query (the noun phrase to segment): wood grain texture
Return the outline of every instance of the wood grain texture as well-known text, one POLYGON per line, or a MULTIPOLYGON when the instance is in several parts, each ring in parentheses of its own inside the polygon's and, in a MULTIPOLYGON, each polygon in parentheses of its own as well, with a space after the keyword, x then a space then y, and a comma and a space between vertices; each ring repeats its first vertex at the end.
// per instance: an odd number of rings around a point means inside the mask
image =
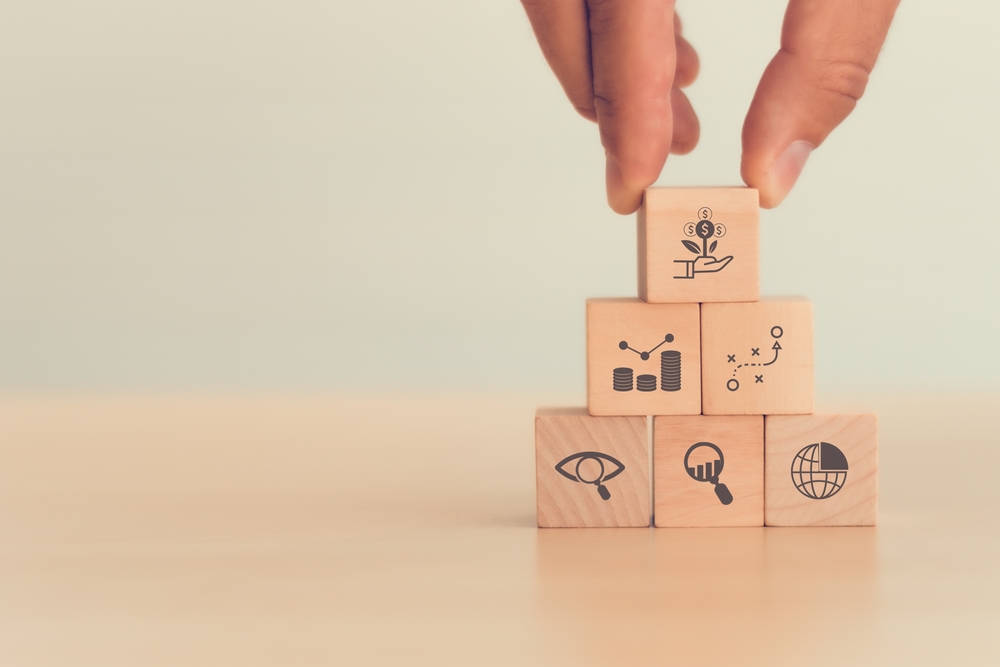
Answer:
POLYGON ((650 303, 737 302, 757 301, 759 297, 759 207, 757 190, 743 187, 700 187, 696 188, 650 188, 646 190, 642 205, 637 213, 638 275, 639 297, 650 303), (696 224, 705 219, 712 224, 702 229, 713 232, 710 237, 702 238, 697 233, 696 224))
POLYGON ((879 412, 879 463, 893 471, 883 479, 877 528, 537 529, 535 520, 534 417, 537 405, 583 404, 564 395, 483 392, 189 393, 7 392, 0 396, 0 628, 0 665, 93 667, 387 665, 417 667, 704 665, 785 667, 829 663, 841 667, 1000 664, 1000 644, 991 631, 1000 616, 1000 488, 941 471, 943 444, 960 445, 962 457, 992 471, 1000 464, 996 420, 1000 394, 859 394, 857 389, 829 400, 871 403, 879 412))
POLYGON ((703 413, 718 415, 753 414, 810 414, 814 408, 813 312, 811 302, 799 297, 768 297, 756 303, 704 304, 701 310, 703 397, 703 413))
POLYGON ((876 521, 878 488, 877 416, 869 414, 815 415, 765 417, 765 524, 771 526, 853 526, 874 525, 876 521), (837 477, 842 466, 833 450, 829 456, 816 457, 822 451, 821 442, 834 446, 846 457, 847 471, 843 478, 837 477), (809 468, 801 462, 818 458, 820 462, 811 465, 817 472, 805 475, 792 472, 809 468), (806 482, 805 493, 795 487, 806 482), (834 486, 843 483, 839 490, 830 493, 834 486))
POLYGON ((699 304, 648 304, 636 298, 612 299, 588 299, 587 304, 587 351, 588 411, 594 416, 697 414, 701 413, 701 369, 699 304), (648 359, 643 359, 639 352, 648 352, 648 359), (622 349, 623 341, 632 349, 622 349))
POLYGON ((539 527, 644 527, 649 525, 649 474, 646 417, 593 417, 583 408, 550 408, 537 410, 535 423, 537 523, 539 527), (575 481, 559 473, 556 466, 568 457, 585 452, 600 453, 624 466, 618 474, 604 482, 603 478, 618 468, 609 458, 579 457, 565 464, 562 469, 571 475, 580 475, 584 481, 575 481), (602 482, 609 496, 606 500, 601 496, 596 482, 602 482))
MULTIPOLYGON (((656 527, 745 526, 762 526, 764 522, 764 424, 762 416, 657 416, 654 420, 654 519, 656 527), (684 464, 687 451, 698 442, 710 442, 719 447, 723 454, 723 465, 718 480, 732 494, 732 502, 725 506, 717 496, 712 483, 695 481, 688 473, 684 464)), ((692 466, 705 464, 714 452, 703 447, 694 450, 687 463, 692 466)))

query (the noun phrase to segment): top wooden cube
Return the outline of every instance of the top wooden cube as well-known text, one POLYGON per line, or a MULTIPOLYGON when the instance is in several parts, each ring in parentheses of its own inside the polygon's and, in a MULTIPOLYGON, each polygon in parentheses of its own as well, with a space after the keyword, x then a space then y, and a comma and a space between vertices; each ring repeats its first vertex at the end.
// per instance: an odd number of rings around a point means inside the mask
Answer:
POLYGON ((637 218, 639 296, 647 303, 749 302, 759 300, 759 206, 757 190, 743 187, 647 188, 637 218))

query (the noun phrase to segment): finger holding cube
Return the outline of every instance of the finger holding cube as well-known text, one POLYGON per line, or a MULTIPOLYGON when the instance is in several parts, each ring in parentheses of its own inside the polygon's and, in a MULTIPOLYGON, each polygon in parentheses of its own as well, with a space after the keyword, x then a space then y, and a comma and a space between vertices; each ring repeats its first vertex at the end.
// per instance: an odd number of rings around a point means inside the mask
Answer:
POLYGON ((660 187, 647 189, 637 217, 639 297, 650 303, 691 303, 756 301, 759 297, 759 219, 757 190, 744 187, 709 187, 675 188, 660 187))
POLYGON ((650 474, 652 478, 652 521, 656 527, 874 525, 877 511, 877 419, 872 415, 815 415, 814 407, 813 306, 802 297, 760 297, 757 191, 746 188, 649 188, 637 217, 639 297, 586 300, 587 408, 539 411, 536 420, 537 512, 540 527, 643 526, 650 524, 650 474), (651 442, 645 432, 648 416, 654 418, 651 442), (652 447, 652 470, 647 457, 652 447))

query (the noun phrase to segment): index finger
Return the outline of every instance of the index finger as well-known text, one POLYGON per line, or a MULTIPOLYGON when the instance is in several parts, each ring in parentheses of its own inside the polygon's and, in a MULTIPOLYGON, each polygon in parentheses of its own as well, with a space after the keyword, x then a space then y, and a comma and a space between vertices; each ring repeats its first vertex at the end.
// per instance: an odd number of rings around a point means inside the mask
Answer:
POLYGON ((590 45, 586 0, 521 0, 540 46, 545 57, 575 109, 583 116, 592 121, 596 121, 593 96, 590 45))
POLYGON ((601 138, 607 154, 606 175, 609 206, 620 214, 632 213, 639 207, 644 189, 658 178, 671 147, 672 135, 671 90, 674 80, 676 61, 673 18, 674 0, 589 0, 594 99, 601 138))

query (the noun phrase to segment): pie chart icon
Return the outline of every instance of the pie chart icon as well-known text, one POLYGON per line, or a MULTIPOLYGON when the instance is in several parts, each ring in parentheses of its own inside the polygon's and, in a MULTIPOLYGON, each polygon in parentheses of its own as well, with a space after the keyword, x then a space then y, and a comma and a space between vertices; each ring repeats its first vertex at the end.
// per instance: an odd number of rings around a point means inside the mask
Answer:
POLYGON ((830 498, 840 491, 847 479, 848 461, 843 452, 834 445, 826 442, 821 442, 808 445, 800 450, 793 459, 791 466, 791 475, 794 486, 801 493, 810 499, 819 500, 830 498))

